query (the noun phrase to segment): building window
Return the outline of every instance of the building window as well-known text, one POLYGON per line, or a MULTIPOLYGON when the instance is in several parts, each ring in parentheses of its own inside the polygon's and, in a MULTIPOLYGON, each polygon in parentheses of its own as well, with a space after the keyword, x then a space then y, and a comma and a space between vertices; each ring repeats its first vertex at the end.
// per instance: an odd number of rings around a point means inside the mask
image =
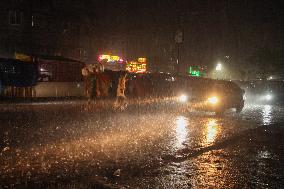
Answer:
POLYGON ((12 25, 21 25, 22 23, 22 14, 23 16, 22 12, 18 11, 9 11, 9 23, 12 25))

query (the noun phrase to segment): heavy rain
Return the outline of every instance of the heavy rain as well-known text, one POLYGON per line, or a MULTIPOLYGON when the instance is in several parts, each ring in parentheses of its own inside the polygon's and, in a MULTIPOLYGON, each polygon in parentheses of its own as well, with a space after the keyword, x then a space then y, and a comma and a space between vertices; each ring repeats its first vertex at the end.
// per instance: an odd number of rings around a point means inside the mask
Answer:
POLYGON ((274 124, 283 121, 283 108, 265 105, 251 105, 246 107, 239 116, 234 112, 228 112, 225 116, 217 117, 211 113, 193 111, 182 113, 178 108, 161 106, 151 111, 149 107, 131 108, 122 112, 108 111, 95 113, 84 111, 82 101, 64 102, 35 104, 16 104, 9 108, 4 108, 5 104, 1 105, 1 157, 1 180, 6 186, 13 187, 21 186, 32 187, 48 186, 58 188, 63 187, 84 187, 104 185, 111 187, 150 188, 154 187, 167 188, 205 187, 209 186, 216 187, 281 187, 283 183, 283 129, 274 124), (266 174, 271 174, 269 180, 266 174))
POLYGON ((1 17, 0 42, 0 189, 13 188, 79 189, 99 188, 150 188, 284 188, 284 103, 283 30, 282 5, 276 2, 258 1, 219 1, 207 0, 202 3, 195 0, 119 1, 106 0, 54 1, 20 0, 22 1, 0 2, 1 17))

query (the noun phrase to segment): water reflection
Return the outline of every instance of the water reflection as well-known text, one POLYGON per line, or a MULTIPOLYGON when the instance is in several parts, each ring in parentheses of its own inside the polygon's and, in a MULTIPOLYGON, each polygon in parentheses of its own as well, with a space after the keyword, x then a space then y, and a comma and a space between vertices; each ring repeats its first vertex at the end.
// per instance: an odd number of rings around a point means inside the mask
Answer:
MULTIPOLYGON (((236 188, 235 186, 235 182, 234 177, 237 172, 233 171, 234 172, 231 172, 230 167, 232 167, 232 162, 224 157, 226 157, 227 156, 217 155, 211 152, 208 152, 203 154, 195 160, 193 160, 197 163, 195 164, 197 168, 196 173, 193 177, 192 186, 191 188, 236 188)), ((225 150, 224 149, 220 149, 219 151, 218 149, 218 154, 226 154, 225 150)))
POLYGON ((262 120, 264 125, 266 125, 271 124, 272 118, 272 109, 271 105, 265 105, 263 110, 262 111, 262 115, 263 119, 262 120))
POLYGON ((260 159, 266 159, 271 158, 271 153, 269 151, 265 150, 263 151, 259 151, 257 156, 259 160, 260 159))
POLYGON ((207 125, 205 136, 206 134, 206 142, 204 143, 209 144, 215 141, 217 135, 219 131, 217 123, 216 124, 217 120, 215 119, 210 119, 207 124, 206 127, 207 125))
POLYGON ((187 138, 187 134, 188 130, 187 128, 188 124, 188 120, 187 118, 183 116, 179 116, 178 118, 177 116, 176 123, 176 140, 175 147, 177 148, 181 148, 183 147, 183 143, 185 142, 187 138))

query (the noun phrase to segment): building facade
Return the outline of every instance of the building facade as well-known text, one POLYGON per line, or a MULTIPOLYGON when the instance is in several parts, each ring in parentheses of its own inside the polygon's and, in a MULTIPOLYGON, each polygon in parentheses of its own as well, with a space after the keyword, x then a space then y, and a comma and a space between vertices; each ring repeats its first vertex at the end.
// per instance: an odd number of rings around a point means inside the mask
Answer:
POLYGON ((62 56, 78 60, 87 62, 92 60, 96 48, 95 45, 95 25, 93 12, 87 11, 89 10, 88 5, 85 0, 84 2, 72 0, 73 2, 61 0, 63 1, 52 0, 48 1, 40 0, 13 0, 9 1, 0 1, 0 25, 0 57, 13 58, 15 53, 21 53, 31 55, 41 55, 62 56), (67 7, 68 4, 73 5, 67 7))

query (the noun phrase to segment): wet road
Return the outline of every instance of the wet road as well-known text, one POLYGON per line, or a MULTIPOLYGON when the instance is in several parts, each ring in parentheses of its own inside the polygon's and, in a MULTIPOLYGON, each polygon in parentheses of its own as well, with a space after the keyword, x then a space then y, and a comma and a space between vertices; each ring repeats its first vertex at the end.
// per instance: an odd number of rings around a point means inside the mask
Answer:
POLYGON ((207 112, 185 111, 169 105, 153 106, 133 106, 124 111, 105 110, 101 111, 84 111, 84 102, 80 101, 70 102, 0 105, 1 116, 0 121, 0 134, 1 138, 0 147, 0 186, 4 187, 65 188, 201 188, 207 187, 218 188, 284 188, 284 107, 269 105, 246 105, 241 115, 229 110, 224 116, 219 117, 207 112))

